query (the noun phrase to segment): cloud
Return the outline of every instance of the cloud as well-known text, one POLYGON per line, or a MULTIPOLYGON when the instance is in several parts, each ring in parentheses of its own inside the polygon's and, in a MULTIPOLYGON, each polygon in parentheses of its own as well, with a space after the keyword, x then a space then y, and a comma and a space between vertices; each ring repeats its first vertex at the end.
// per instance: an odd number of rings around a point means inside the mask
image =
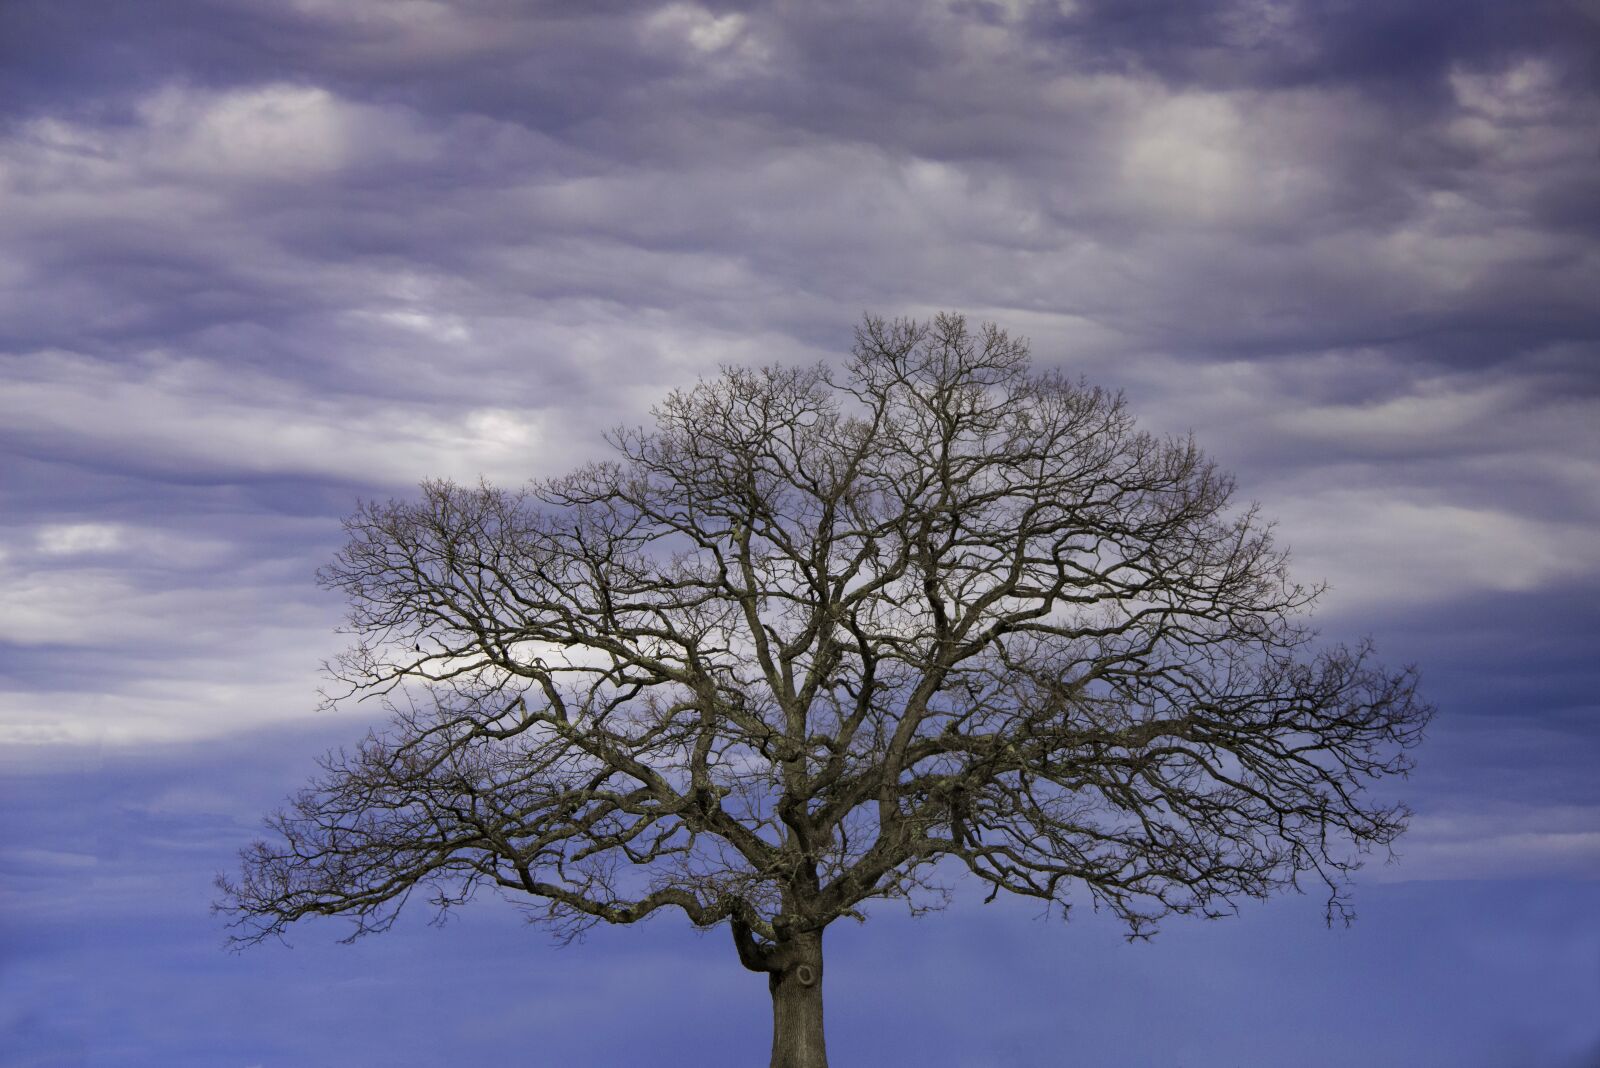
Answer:
POLYGON ((94 523, 78 523, 74 524, 51 524, 38 528, 36 540, 39 551, 49 555, 72 555, 109 551, 117 548, 121 542, 123 534, 121 528, 114 524, 94 523))
POLYGON ((484 474, 501 480, 520 481, 540 446, 538 409, 498 407, 432 409, 424 399, 352 412, 347 398, 328 398, 281 377, 235 373, 213 363, 151 354, 122 368, 107 368, 69 353, 32 354, 0 401, 0 413, 16 435, 55 442, 57 448, 109 453, 124 447, 150 468, 216 477, 295 475, 408 486, 424 471, 471 481, 484 474))
POLYGON ((1299 572, 1327 579, 1334 589, 1327 599, 1336 602, 1341 612, 1369 611, 1384 604, 1467 596, 1480 591, 1511 592, 1541 589, 1557 582, 1594 574, 1600 562, 1588 524, 1565 524, 1535 520, 1498 510, 1468 508, 1439 502, 1407 502, 1383 490, 1326 490, 1313 496, 1279 502, 1276 512, 1294 549, 1299 572))
POLYGON ((1566 1065, 1594 1049, 1592 881, 1600 876, 1600 798, 1593 773, 1600 510, 1600 163, 1600 73, 1593 2, 1330 4, 1302 0, 914 0, 510 5, 489 0, 6 1, 0 27, 0 811, 6 959, 0 1028, 24 1058, 236 1064, 491 1056, 521 1042, 532 1004, 544 1060, 614 1063, 701 1045, 694 1008, 667 997, 596 1050, 593 1005, 634 997, 641 969, 737 1005, 722 1060, 740 1063, 765 1043, 764 988, 687 932, 657 924, 482 984, 517 924, 490 904, 443 936, 418 924, 348 953, 314 931, 294 957, 219 958, 208 881, 326 746, 355 742, 382 710, 367 704, 316 718, 318 663, 341 650, 339 598, 314 586, 357 499, 403 496, 424 476, 516 484, 606 454, 600 434, 719 365, 839 360, 861 315, 964 311, 1030 337, 1038 364, 1123 390, 1144 428, 1195 437, 1277 525, 1299 580, 1332 582, 1317 620, 1332 641, 1373 633, 1390 662, 1419 662, 1425 696, 1441 705, 1414 777, 1391 786, 1419 812, 1396 863, 1363 870, 1353 932, 1322 932, 1315 899, 1246 910, 1236 925, 1173 925, 1156 947, 1129 948, 1093 916, 1076 917, 1058 946, 1011 906, 958 908, 939 931, 884 915, 830 938, 830 1027, 856 1059, 1053 1065, 1068 1043, 1096 1063, 1379 1062, 1566 1065), (990 976, 976 1012, 927 1018, 917 1049, 886 1040, 872 998, 970 997, 973 975, 990 976), (1127 1004, 1163 1003, 1163 1027, 1130 1026, 1127 1004))
POLYGON ((1468 809, 1416 816, 1400 850, 1402 860, 1392 868, 1373 867, 1375 879, 1425 879, 1429 880, 1526 878, 1534 874, 1600 879, 1600 807, 1519 805, 1501 802, 1468 809))
POLYGON ((647 419, 650 403, 720 364, 838 360, 859 314, 963 310, 1031 336, 1038 361, 1125 389, 1146 427, 1196 436, 1279 523, 1302 578, 1332 580, 1325 608, 1338 627, 1422 616, 1416 634, 1489 597, 1545 598, 1600 569, 1587 532, 1600 517, 1594 440, 1600 209, 1592 184, 1597 71, 1570 40, 1575 8, 1431 4, 1342 12, 1291 2, 784 5, 624 4, 533 14, 480 3, 168 2, 137 17, 109 4, 100 34, 78 34, 52 5, 9 5, 9 111, 0 138, 1 238, 14 253, 0 269, 0 441, 20 476, 0 492, 10 686, 4 704, 14 737, 149 739, 212 731, 223 707, 247 724, 302 710, 336 610, 310 584, 356 497, 398 495, 423 476, 517 483, 604 453, 603 428, 647 419), (112 683, 78 677, 71 665, 90 654, 122 672, 112 683))
POLYGON ((750 29, 749 20, 742 14, 735 12, 719 14, 693 3, 670 3, 645 16, 643 38, 650 45, 658 41, 670 42, 670 47, 687 50, 693 63, 723 76, 730 76, 752 71, 771 58, 770 52, 750 29))

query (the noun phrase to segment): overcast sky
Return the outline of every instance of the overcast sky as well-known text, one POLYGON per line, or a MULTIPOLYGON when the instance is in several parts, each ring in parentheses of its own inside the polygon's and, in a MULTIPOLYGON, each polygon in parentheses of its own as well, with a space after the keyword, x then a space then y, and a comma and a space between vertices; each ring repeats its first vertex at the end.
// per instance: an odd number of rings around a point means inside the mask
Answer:
POLYGON ((208 882, 326 747, 359 738, 377 709, 317 713, 318 663, 340 651, 340 602, 312 582, 358 498, 405 496, 425 476, 518 483, 602 454, 600 433, 723 363, 839 361, 863 312, 913 316, 955 310, 1029 337, 1037 361, 1122 390, 1147 429, 1194 434, 1277 523, 1300 579, 1330 582, 1318 616, 1329 640, 1373 635, 1388 662, 1416 662, 1440 715, 1404 795, 1419 813, 1397 861, 1359 876, 1353 930, 1326 932, 1314 899, 1250 906, 1225 924, 1173 924, 1153 945, 1129 947, 1099 918, 1043 925, 1025 908, 973 906, 914 924, 889 910, 835 937, 827 1004, 837 1064, 1600 1065, 1600 656, 1600 1, 1057 0, 732 4, 453 0, 2 0, 0 41, 0 1062, 9 1065, 429 1065, 491 1057, 508 1064, 758 1064, 768 1043, 766 992, 725 943, 663 922, 560 950, 493 901, 439 931, 422 920, 348 948, 335 921, 238 957, 223 953, 208 882))

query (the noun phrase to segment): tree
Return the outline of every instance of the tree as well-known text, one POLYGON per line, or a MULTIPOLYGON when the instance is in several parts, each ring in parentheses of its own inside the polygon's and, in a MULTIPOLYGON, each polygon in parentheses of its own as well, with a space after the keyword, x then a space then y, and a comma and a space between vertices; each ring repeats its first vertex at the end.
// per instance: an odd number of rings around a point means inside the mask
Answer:
POLYGON ((1393 842, 1409 813, 1365 793, 1374 778, 1404 772, 1431 710, 1416 697, 1414 671, 1377 668, 1367 647, 1315 650, 1302 616, 1318 591, 1293 584, 1255 508, 1231 509, 1232 484, 1189 442, 1139 433, 1119 397, 1031 367, 1025 342, 946 314, 927 324, 866 318, 843 368, 732 370, 664 400, 653 428, 615 431, 616 459, 517 491, 427 482, 419 501, 364 505, 347 523, 349 541, 321 581, 347 594, 357 644, 332 667, 351 695, 383 694, 396 712, 393 727, 323 761, 323 775, 268 822, 274 837, 245 851, 241 876, 219 880, 240 943, 254 943, 309 915, 353 916, 353 938, 387 928, 419 888, 446 910, 488 885, 513 894, 564 937, 677 909, 700 929, 727 923, 741 964, 766 976, 774 1005, 774 1068, 823 1067, 823 934, 879 898, 935 909, 946 900, 933 872, 962 869, 986 888, 1062 905, 1075 889, 1144 937, 1165 914, 1217 915, 1310 877, 1328 889, 1329 920, 1346 914, 1348 875, 1367 851, 1393 842))

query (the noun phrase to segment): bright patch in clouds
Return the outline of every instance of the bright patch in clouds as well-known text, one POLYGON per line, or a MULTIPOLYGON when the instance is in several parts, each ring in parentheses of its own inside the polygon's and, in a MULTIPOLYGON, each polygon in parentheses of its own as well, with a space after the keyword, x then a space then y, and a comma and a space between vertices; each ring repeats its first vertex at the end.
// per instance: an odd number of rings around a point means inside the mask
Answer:
POLYGON ((148 93, 136 103, 134 124, 106 128, 50 117, 32 120, 11 145, 0 144, 0 163, 15 182, 26 182, 30 194, 59 196, 76 188, 99 187, 125 199, 141 186, 150 195, 158 194, 162 183, 174 181, 193 184, 324 181, 350 166, 422 160, 436 148, 406 111, 347 101, 324 88, 291 84, 274 84, 219 92, 175 84, 148 93))
POLYGON ((504 408, 459 413, 431 411, 429 406, 394 403, 352 411, 339 401, 281 380, 239 375, 209 364, 151 354, 139 368, 117 376, 74 354, 53 354, 30 361, 31 380, 15 382, 0 398, 0 416, 17 428, 92 449, 136 446, 143 462, 166 468, 201 469, 230 476, 310 474, 412 485, 423 477, 493 478, 517 482, 527 477, 535 460, 528 452, 536 442, 536 415, 504 408), (56 373, 39 373, 52 364, 56 373))
POLYGON ((139 110, 157 145, 163 148, 166 164, 187 173, 253 177, 294 178, 338 169, 347 159, 356 115, 326 90, 312 87, 276 86, 206 97, 182 90, 166 90, 146 100, 139 110))
POLYGON ((115 524, 99 523, 77 523, 69 524, 47 525, 39 529, 36 536, 37 549, 46 555, 59 556, 106 552, 117 549, 122 543, 122 529, 115 524))
POLYGON ((1600 879, 1600 807, 1548 806, 1492 800, 1478 803, 1468 810, 1417 815, 1404 841, 1402 863, 1392 868, 1374 868, 1374 876, 1380 879, 1451 879, 1516 878, 1528 872, 1555 872, 1579 878, 1600 879))
POLYGON ((432 339, 454 344, 469 341, 472 335, 469 328, 458 316, 433 314, 425 311, 406 309, 373 313, 373 317, 397 327, 411 331, 432 339))
POLYGON ((1537 520, 1501 511, 1436 502, 1408 501, 1385 490, 1332 489, 1306 497, 1274 501, 1281 540, 1292 547, 1295 575, 1305 581, 1327 580, 1332 588, 1324 603, 1329 610, 1367 612, 1384 605, 1413 605, 1472 595, 1479 592, 1526 592, 1593 573, 1600 565, 1600 548, 1587 525, 1537 520))
POLYGON ((749 68, 769 58, 770 53, 755 34, 750 31, 747 16, 736 12, 716 14, 701 6, 690 3, 673 3, 659 9, 645 19, 646 37, 676 42, 687 47, 690 53, 706 58, 718 57, 727 71, 749 68), (729 60, 734 66, 726 67, 729 60))
POLYGON ((1170 97, 1143 110, 1134 119, 1122 160, 1122 173, 1131 193, 1144 209, 1179 216, 1193 216, 1204 219, 1227 211, 1237 203, 1246 171, 1254 166, 1240 142, 1241 118, 1232 102, 1224 94, 1189 94, 1170 97))

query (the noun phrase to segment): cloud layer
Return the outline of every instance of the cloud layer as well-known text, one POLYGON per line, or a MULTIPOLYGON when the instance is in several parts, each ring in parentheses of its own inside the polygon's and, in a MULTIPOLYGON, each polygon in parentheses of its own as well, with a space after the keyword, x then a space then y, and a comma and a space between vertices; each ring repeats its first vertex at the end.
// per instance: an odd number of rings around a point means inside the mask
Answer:
MULTIPOLYGON (((1396 880, 1600 877, 1595 594, 1600 593, 1600 165, 1600 8, 1591 0, 1409 0, 1381 5, 1274 0, 879 0, 869 3, 607 3, 510 5, 484 0, 159 0, 136 4, 11 0, 0 6, 0 740, 10 774, 294 724, 315 710, 318 662, 337 652, 340 605, 312 583, 358 498, 406 494, 424 476, 516 483, 603 453, 602 429, 643 420, 661 394, 725 363, 837 360, 859 315, 961 311, 1030 337, 1037 360, 1121 389, 1148 428, 1196 435, 1278 523, 1302 579, 1330 581, 1320 615, 1330 639, 1374 633, 1388 658, 1418 661, 1443 714, 1408 794, 1421 813, 1396 880)), ((45 842, 21 840, 10 861, 71 869, 45 842)))

